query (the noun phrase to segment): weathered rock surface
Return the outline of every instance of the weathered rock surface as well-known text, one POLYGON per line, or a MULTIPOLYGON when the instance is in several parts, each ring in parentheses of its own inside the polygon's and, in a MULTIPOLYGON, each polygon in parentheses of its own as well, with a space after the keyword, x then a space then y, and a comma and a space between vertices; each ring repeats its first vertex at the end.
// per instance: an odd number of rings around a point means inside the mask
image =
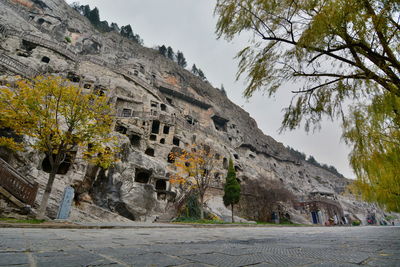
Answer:
MULTIPOLYGON (((76 12, 61 0, 0 0, 0 73, 4 82, 14 75, 30 76, 42 73, 60 75, 85 88, 109 96, 117 106, 116 131, 123 149, 121 161, 112 169, 106 171, 96 170, 84 162, 77 160, 68 168, 66 174, 58 176, 54 186, 48 211, 50 217, 54 217, 64 188, 87 178, 92 186, 89 196, 82 197, 87 203, 83 212, 74 206, 73 219, 84 220, 83 214, 91 214, 90 207, 97 205, 108 211, 117 213, 131 220, 153 220, 166 214, 172 218, 181 196, 180 190, 169 183, 169 176, 173 169, 167 155, 172 151, 194 144, 207 144, 222 156, 220 175, 216 176, 213 186, 220 193, 226 172, 227 160, 233 158, 238 177, 244 187, 250 181, 255 181, 261 185, 270 180, 276 181, 293 193, 300 202, 307 202, 311 192, 327 192, 332 195, 342 194, 349 181, 308 163, 296 160, 282 144, 263 134, 249 114, 229 100, 220 90, 201 80, 152 49, 146 48, 122 37, 117 32, 99 33, 93 28, 87 19, 76 12)), ((19 169, 22 174, 29 174, 41 184, 37 201, 40 200, 47 178, 44 156, 34 151, 8 157, 9 162, 19 169)), ((380 219, 383 215, 382 211, 374 206, 341 196, 334 200, 344 211, 340 216, 348 216, 364 220, 370 212, 380 219)), ((310 202, 297 211, 286 209, 299 222, 313 221, 310 212, 320 210, 319 206, 313 207, 310 202)), ((220 201, 221 193, 210 201, 209 209, 225 218, 226 213, 216 201, 220 201)), ((89 220, 111 220, 110 216, 94 208, 89 220)), ((241 206, 240 214, 247 217, 252 212, 241 206)))

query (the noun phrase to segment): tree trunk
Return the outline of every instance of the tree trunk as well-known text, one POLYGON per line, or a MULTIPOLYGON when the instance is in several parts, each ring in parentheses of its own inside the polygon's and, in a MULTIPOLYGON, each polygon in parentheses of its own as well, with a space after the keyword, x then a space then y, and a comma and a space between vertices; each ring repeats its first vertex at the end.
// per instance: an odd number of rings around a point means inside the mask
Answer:
POLYGON ((56 175, 56 169, 55 169, 49 174, 49 178, 43 195, 39 210, 38 214, 38 218, 40 219, 44 219, 48 202, 49 197, 51 193, 52 188, 56 175))
POLYGON ((200 196, 200 219, 203 220, 204 220, 204 200, 202 196, 200 196))
POLYGON ((231 209, 232 223, 234 223, 234 206, 235 205, 231 204, 231 209))

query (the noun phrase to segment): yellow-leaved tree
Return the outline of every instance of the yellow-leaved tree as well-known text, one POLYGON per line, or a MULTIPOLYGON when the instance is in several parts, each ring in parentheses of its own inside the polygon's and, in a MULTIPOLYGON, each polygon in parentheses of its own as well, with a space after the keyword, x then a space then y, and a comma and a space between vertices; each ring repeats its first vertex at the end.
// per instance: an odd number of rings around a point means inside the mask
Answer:
POLYGON ((77 87, 58 77, 49 76, 49 77, 38 76, 32 80, 20 79, 15 84, 0 88, 0 128, 11 129, 15 134, 26 137, 30 142, 17 143, 13 138, 0 137, 0 146, 6 146, 12 149, 22 149, 27 146, 31 146, 35 150, 45 153, 49 161, 50 166, 49 177, 38 212, 38 217, 44 217, 48 201, 57 172, 61 164, 75 152, 79 149, 87 160, 107 169, 115 160, 116 144, 111 136, 113 117, 113 108, 108 102, 108 97, 96 95, 92 92, 84 93, 82 88, 77 87))
POLYGON ((209 188, 217 172, 217 169, 221 164, 219 155, 213 151, 207 146, 198 146, 194 145, 188 150, 184 150, 179 153, 171 154, 168 156, 174 160, 174 165, 177 170, 175 174, 171 176, 170 182, 173 184, 185 185, 187 190, 192 190, 196 192, 199 198, 200 206, 200 218, 204 220, 204 214, 205 194, 209 188))

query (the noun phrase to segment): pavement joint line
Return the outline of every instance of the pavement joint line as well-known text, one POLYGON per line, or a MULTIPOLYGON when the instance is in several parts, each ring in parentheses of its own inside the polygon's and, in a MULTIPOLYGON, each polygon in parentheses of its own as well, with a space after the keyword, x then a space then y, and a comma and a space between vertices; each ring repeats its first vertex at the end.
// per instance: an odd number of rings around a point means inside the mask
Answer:
POLYGON ((96 254, 106 259, 117 263, 124 266, 128 267, 132 266, 122 261, 120 261, 110 256, 98 253, 96 254))
POLYGON ((26 252, 26 254, 27 254, 30 265, 30 267, 37 267, 37 264, 35 258, 32 253, 33 252, 26 252))

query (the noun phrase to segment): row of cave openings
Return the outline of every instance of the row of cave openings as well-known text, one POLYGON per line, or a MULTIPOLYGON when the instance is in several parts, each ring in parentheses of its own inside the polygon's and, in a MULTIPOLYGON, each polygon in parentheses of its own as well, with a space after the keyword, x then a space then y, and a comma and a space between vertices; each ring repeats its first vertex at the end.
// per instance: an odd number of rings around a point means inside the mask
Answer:
POLYGON ((81 77, 73 72, 68 72, 67 76, 66 78, 70 81, 74 83, 76 83, 83 84, 83 88, 88 90, 92 89, 94 94, 101 96, 107 95, 106 94, 107 88, 104 86, 99 84, 95 85, 94 84, 93 82, 89 81, 83 81, 81 77))
MULTIPOLYGON (((153 184, 154 188, 157 193, 157 199, 160 200, 166 200, 167 185, 167 181, 164 179, 155 179, 155 183, 153 184)), ((150 181, 152 173, 151 171, 143 169, 138 168, 135 172, 135 182, 148 185, 150 181)))
MULTIPOLYGON (((160 121, 156 120, 154 120, 153 122, 152 120, 151 133, 149 139, 149 140, 153 141, 157 141, 157 135, 159 134, 160 130, 160 121)), ((141 136, 137 134, 132 134, 129 136, 130 142, 133 147, 140 148, 141 142, 141 136)), ((115 130, 116 131, 122 134, 126 134, 128 129, 124 126, 120 125, 116 125, 115 130)), ((147 147, 146 151, 145 149, 145 154, 154 157, 155 153, 155 149, 151 147, 147 147)), ((162 133, 165 135, 169 135, 171 126, 165 125, 164 124, 162 133)), ((174 136, 172 142, 173 145, 179 147, 180 145, 180 140, 178 137, 174 136)), ((165 138, 160 138, 159 143, 161 144, 165 144, 166 142, 165 138)))
MULTIPOLYGON (((22 40, 22 43, 20 51, 19 49, 17 55, 21 57, 29 57, 34 49, 36 49, 37 45, 28 41, 24 40, 22 40)), ((46 64, 50 63, 50 59, 51 60, 49 56, 42 56, 41 61, 41 62, 46 64)))

